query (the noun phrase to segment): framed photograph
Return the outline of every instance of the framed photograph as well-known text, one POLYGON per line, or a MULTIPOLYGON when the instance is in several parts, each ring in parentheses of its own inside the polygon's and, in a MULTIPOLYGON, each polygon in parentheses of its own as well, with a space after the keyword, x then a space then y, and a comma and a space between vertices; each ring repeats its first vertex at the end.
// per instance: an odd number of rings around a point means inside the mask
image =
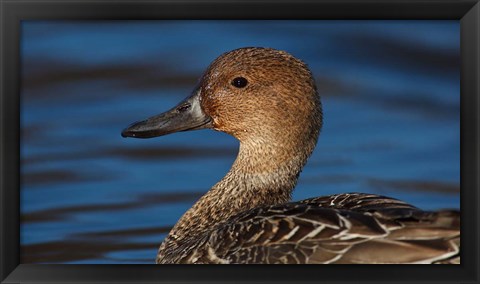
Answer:
POLYGON ((1 46, 1 124, 0 128, 1 238, 0 283, 114 283, 118 282, 247 283, 369 283, 376 281, 391 283, 478 283, 479 221, 479 78, 480 4, 476 1, 242 1, 189 1, 176 3, 167 1, 0 1, 2 23, 1 46))

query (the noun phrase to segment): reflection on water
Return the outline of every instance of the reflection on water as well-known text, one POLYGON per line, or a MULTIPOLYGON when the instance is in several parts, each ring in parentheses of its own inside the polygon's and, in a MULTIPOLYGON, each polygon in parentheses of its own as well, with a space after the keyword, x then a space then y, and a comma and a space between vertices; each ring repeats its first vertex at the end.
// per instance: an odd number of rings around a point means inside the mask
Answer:
POLYGON ((153 263, 158 246, 174 223, 200 196, 226 173, 234 159, 238 146, 237 141, 225 134, 212 131, 194 131, 149 140, 121 139, 120 132, 128 124, 168 109, 188 95, 209 63, 223 52, 243 46, 265 46, 286 50, 308 63, 315 76, 324 107, 324 127, 316 150, 303 171, 294 195, 295 200, 314 196, 353 191, 369 192, 397 197, 424 209, 459 208, 459 23, 455 21, 227 21, 53 22, 30 21, 22 24, 22 110, 21 165, 22 177, 21 200, 21 254, 23 263, 153 263))

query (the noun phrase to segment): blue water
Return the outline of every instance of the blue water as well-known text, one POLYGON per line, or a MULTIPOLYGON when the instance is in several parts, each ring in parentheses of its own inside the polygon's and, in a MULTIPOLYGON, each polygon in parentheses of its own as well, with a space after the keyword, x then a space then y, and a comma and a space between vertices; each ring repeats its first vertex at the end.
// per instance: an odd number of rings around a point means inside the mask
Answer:
POLYGON ((21 148, 22 185, 21 190, 21 256, 24 263, 153 263, 158 246, 178 218, 207 190, 227 172, 236 155, 238 141, 225 134, 208 130, 179 133, 150 140, 123 139, 119 133, 130 123, 167 110, 188 95, 209 63, 223 52, 246 46, 263 46, 286 50, 307 63, 315 76, 324 108, 324 126, 316 149, 303 172, 293 196, 295 200, 314 196, 353 191, 378 193, 402 199, 424 209, 459 208, 460 152, 459 126, 460 76, 459 21, 105 21, 27 21, 22 23, 21 148))

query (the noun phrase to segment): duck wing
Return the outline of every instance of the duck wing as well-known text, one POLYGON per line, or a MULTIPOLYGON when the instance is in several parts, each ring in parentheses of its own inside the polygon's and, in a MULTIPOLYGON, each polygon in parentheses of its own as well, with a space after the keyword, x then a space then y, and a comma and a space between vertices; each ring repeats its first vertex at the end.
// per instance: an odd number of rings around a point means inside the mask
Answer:
POLYGON ((453 211, 425 212, 399 200, 371 194, 352 193, 313 198, 286 204, 257 208, 241 213, 221 225, 204 237, 197 247, 194 263, 303 263, 310 264, 333 263, 343 264, 378 263, 390 264, 407 263, 459 263, 460 233, 460 219, 459 212, 453 211))

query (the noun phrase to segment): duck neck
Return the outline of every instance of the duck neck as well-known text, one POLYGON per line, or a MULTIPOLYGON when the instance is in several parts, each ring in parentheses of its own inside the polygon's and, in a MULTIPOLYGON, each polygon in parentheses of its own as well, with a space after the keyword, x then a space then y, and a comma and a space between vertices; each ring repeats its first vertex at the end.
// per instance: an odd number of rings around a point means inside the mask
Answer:
POLYGON ((238 213, 261 206, 265 206, 285 203, 291 200, 291 193, 295 186, 301 170, 313 149, 315 143, 310 143, 306 145, 284 145, 275 140, 265 144, 258 141, 241 142, 238 156, 227 175, 215 185, 188 210, 173 228, 166 242, 173 240, 177 243, 182 239, 187 239, 191 237, 197 237, 204 232, 227 220, 238 213))

